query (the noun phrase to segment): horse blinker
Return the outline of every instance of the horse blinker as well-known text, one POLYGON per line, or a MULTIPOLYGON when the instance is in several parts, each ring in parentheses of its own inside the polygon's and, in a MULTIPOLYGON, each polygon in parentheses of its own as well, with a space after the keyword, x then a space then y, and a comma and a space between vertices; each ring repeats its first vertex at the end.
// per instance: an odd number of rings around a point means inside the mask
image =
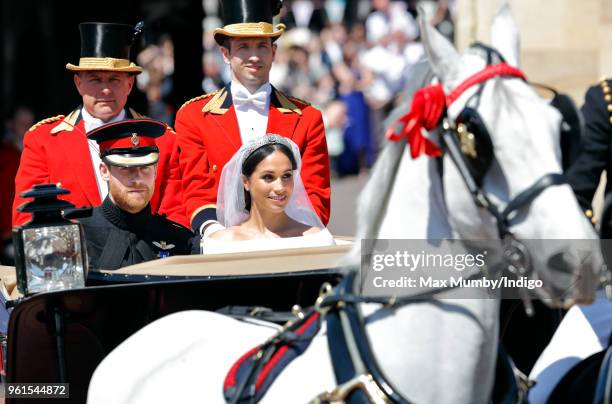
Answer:
POLYGON ((459 141, 462 153, 465 158, 470 173, 474 178, 478 186, 482 185, 484 178, 490 167, 494 157, 492 140, 484 122, 476 110, 466 106, 461 112, 456 120, 456 131, 459 141))

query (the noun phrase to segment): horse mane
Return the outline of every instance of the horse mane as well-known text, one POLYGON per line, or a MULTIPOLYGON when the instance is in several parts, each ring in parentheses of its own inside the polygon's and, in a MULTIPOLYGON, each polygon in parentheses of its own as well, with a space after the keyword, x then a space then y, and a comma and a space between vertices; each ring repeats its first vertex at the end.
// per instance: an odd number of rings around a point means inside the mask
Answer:
MULTIPOLYGON (((405 141, 387 142, 377 159, 367 183, 358 198, 356 211, 357 217, 357 227, 355 237, 356 242, 342 262, 347 265, 357 265, 360 261, 362 253, 368 253, 361 250, 360 240, 375 238, 378 233, 379 227, 391 193, 391 189, 394 184, 399 164, 406 145, 405 141)), ((426 58, 423 58, 411 68, 409 74, 410 78, 400 96, 400 102, 383 122, 384 129, 391 126, 398 118, 408 112, 415 92, 433 80, 434 74, 429 62, 426 58)))

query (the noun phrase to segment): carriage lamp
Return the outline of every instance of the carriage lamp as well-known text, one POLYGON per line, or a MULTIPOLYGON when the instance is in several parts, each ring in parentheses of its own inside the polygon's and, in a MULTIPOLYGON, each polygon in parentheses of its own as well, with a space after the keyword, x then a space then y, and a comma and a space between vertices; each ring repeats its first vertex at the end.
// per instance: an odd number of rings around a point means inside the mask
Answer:
POLYGON ((54 184, 42 184, 21 194, 25 198, 33 198, 34 200, 19 206, 18 211, 32 214, 32 220, 24 225, 13 230, 13 239, 15 247, 15 260, 18 290, 25 296, 31 295, 36 293, 83 287, 87 270, 87 258, 84 233, 81 225, 67 220, 62 216, 62 212, 71 211, 71 217, 83 217, 91 214, 91 209, 75 209, 74 205, 69 202, 58 199, 56 196, 70 194, 68 190, 60 188, 54 184))

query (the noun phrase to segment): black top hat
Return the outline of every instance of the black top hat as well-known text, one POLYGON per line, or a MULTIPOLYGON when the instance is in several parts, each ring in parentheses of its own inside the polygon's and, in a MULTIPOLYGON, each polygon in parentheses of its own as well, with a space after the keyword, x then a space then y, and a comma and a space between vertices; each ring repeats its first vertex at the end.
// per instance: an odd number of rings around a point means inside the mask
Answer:
POLYGON ((135 39, 142 31, 144 26, 144 22, 140 22, 134 27, 125 24, 107 23, 83 23, 79 24, 79 28, 81 37, 81 54, 78 66, 68 63, 65 68, 72 71, 94 70, 115 71, 140 73, 143 69, 130 61, 130 49, 135 39))
POLYGON ((95 140, 100 145, 100 155, 105 164, 126 167, 138 167, 151 165, 156 163, 159 158, 159 150, 154 139, 161 136, 165 133, 167 126, 162 122, 149 119, 130 119, 104 125, 88 133, 88 138, 95 140))
POLYGON ((279 13, 282 6, 282 0, 221 0, 220 3, 224 27, 215 29, 214 36, 217 43, 221 44, 223 36, 234 37, 269 37, 275 40, 283 33, 285 28, 284 24, 279 24, 275 27, 272 25, 273 17, 279 13))

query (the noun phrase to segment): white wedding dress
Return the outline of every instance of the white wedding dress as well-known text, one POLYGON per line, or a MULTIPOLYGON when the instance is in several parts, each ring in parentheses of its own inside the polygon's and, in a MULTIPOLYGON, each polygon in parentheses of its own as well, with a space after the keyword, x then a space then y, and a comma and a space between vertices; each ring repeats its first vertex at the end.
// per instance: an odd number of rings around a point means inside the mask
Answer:
POLYGON ((336 245, 334 239, 330 232, 325 228, 319 232, 298 237, 276 238, 256 239, 237 241, 225 241, 208 238, 202 244, 202 251, 203 255, 245 252, 258 251, 263 251, 310 247, 318 247, 336 245))

